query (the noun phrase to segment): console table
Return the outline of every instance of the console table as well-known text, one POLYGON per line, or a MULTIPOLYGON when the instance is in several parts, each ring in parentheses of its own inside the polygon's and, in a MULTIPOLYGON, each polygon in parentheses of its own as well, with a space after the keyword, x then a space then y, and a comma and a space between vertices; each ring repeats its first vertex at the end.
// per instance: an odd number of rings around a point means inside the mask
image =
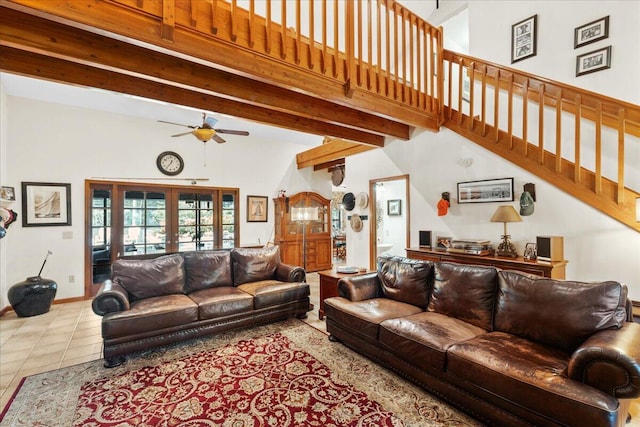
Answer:
POLYGON ((331 297, 338 296, 338 280, 344 277, 351 277, 374 272, 374 270, 367 270, 363 272, 353 273, 338 273, 335 268, 333 269, 318 272, 319 276, 320 294, 320 298, 319 319, 323 320, 325 311, 324 310, 324 299, 331 297))
POLYGON ((565 279, 566 260, 547 263, 526 260, 522 257, 511 258, 495 256, 496 255, 482 256, 447 252, 424 248, 407 248, 406 253, 408 258, 424 260, 437 262, 442 261, 466 264, 485 265, 507 270, 515 270, 527 273, 555 279, 565 279))

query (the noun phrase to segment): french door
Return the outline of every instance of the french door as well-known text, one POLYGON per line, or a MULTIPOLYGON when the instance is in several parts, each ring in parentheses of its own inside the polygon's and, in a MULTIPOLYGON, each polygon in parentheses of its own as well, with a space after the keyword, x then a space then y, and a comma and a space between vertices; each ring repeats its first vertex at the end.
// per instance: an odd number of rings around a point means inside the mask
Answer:
POLYGON ((101 283, 109 277, 112 262, 117 259, 131 257, 142 258, 177 252, 224 248, 233 248, 239 240, 238 215, 238 189, 232 188, 173 186, 97 181, 86 181, 85 191, 87 221, 85 259, 85 296, 94 296, 101 283))

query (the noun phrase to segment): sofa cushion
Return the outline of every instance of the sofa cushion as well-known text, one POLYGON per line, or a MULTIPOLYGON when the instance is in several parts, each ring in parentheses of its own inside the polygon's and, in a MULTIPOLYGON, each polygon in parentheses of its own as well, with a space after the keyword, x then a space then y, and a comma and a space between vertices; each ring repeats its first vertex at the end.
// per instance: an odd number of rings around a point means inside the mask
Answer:
POLYGON ((277 267, 280 262, 279 246, 272 246, 267 248, 235 248, 231 250, 231 256, 233 264, 233 279, 235 285, 240 285, 246 283, 259 281, 273 279, 277 267))
POLYGON ((600 425, 609 425, 608 420, 615 418, 618 403, 615 398, 590 386, 568 378, 566 373, 569 356, 567 352, 522 338, 501 332, 492 332, 449 347, 447 369, 449 373, 465 381, 474 393, 501 406, 513 404, 517 407, 524 405, 529 411, 540 414, 542 419, 560 420, 559 424, 577 426, 600 425))
POLYGON ((402 302, 386 298, 377 298, 354 302, 342 297, 334 297, 325 299, 325 314, 327 318, 352 330, 362 334, 374 340, 378 340, 379 324, 386 320, 399 317, 407 316, 422 312, 421 308, 402 302))
POLYGON ((184 253, 185 283, 185 291, 188 293, 203 289, 219 286, 233 286, 232 276, 230 251, 226 250, 216 250, 214 251, 193 251, 184 253))
POLYGON ((264 280, 262 281, 252 282, 237 286, 238 289, 248 294, 253 296, 253 306, 255 310, 288 303, 304 299, 309 297, 310 293, 309 285, 307 283, 293 282, 283 282, 275 280, 264 280))
POLYGON ((179 254, 172 254, 150 259, 119 259, 114 262, 112 268, 112 280, 124 287, 127 291, 131 301, 134 301, 146 298, 174 294, 180 294, 184 292, 184 280, 183 257, 179 254))
POLYGON ((377 268, 377 272, 381 285, 383 295, 387 298, 411 304, 426 309, 428 301, 433 272, 433 263, 428 261, 414 260, 401 257, 385 256, 378 257, 377 268))
POLYGON ((379 339, 380 343, 393 353, 408 362, 415 365, 424 370, 434 370, 445 371, 448 348, 453 345, 473 338, 487 332, 482 329, 461 320, 438 313, 430 312, 424 312, 409 316, 386 320, 380 324, 379 339))
POLYGON ((627 291, 626 287, 617 282, 610 281, 589 283, 549 279, 513 271, 500 271, 499 285, 500 289, 496 308, 495 329, 547 344, 572 352, 586 339, 596 332, 604 329, 621 327, 626 317, 626 307, 627 291))
POLYGON ((494 267, 476 266, 443 262, 435 263, 434 283, 428 310, 457 318, 488 331, 492 330, 494 305, 496 296, 498 279, 497 271, 494 267))
POLYGON ((122 311, 105 315, 102 322, 102 335, 104 339, 129 336, 153 332, 155 336, 160 330, 176 326, 183 326, 198 320, 198 305, 186 295, 176 294, 156 297, 150 297, 132 303, 129 310, 122 311))
POLYGON ((239 313, 245 313, 253 310, 253 297, 237 288, 232 286, 218 286, 208 289, 204 289, 190 293, 189 296, 198 306, 200 320, 223 317, 239 313))

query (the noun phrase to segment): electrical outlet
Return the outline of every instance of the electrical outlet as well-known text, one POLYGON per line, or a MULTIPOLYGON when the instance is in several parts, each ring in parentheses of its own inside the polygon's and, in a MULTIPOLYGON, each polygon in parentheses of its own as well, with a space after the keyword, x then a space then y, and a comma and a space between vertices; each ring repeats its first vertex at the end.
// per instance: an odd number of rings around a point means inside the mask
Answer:
POLYGON ((69 275, 68 280, 69 283, 74 283, 75 281, 75 276, 73 275, 69 275))

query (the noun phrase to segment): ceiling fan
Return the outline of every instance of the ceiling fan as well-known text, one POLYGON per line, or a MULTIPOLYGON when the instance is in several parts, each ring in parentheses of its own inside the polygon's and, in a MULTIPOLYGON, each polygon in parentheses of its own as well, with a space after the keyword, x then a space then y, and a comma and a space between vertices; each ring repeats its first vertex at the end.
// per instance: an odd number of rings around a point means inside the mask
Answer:
POLYGON ((248 136, 250 132, 246 131, 224 129, 213 129, 218 120, 212 117, 209 117, 203 112, 203 123, 199 126, 185 125, 162 120, 159 120, 159 122, 187 127, 193 129, 192 131, 171 135, 173 137, 178 137, 190 134, 194 135, 199 140, 205 143, 211 139, 212 139, 219 143, 227 142, 217 134, 228 134, 248 136))

